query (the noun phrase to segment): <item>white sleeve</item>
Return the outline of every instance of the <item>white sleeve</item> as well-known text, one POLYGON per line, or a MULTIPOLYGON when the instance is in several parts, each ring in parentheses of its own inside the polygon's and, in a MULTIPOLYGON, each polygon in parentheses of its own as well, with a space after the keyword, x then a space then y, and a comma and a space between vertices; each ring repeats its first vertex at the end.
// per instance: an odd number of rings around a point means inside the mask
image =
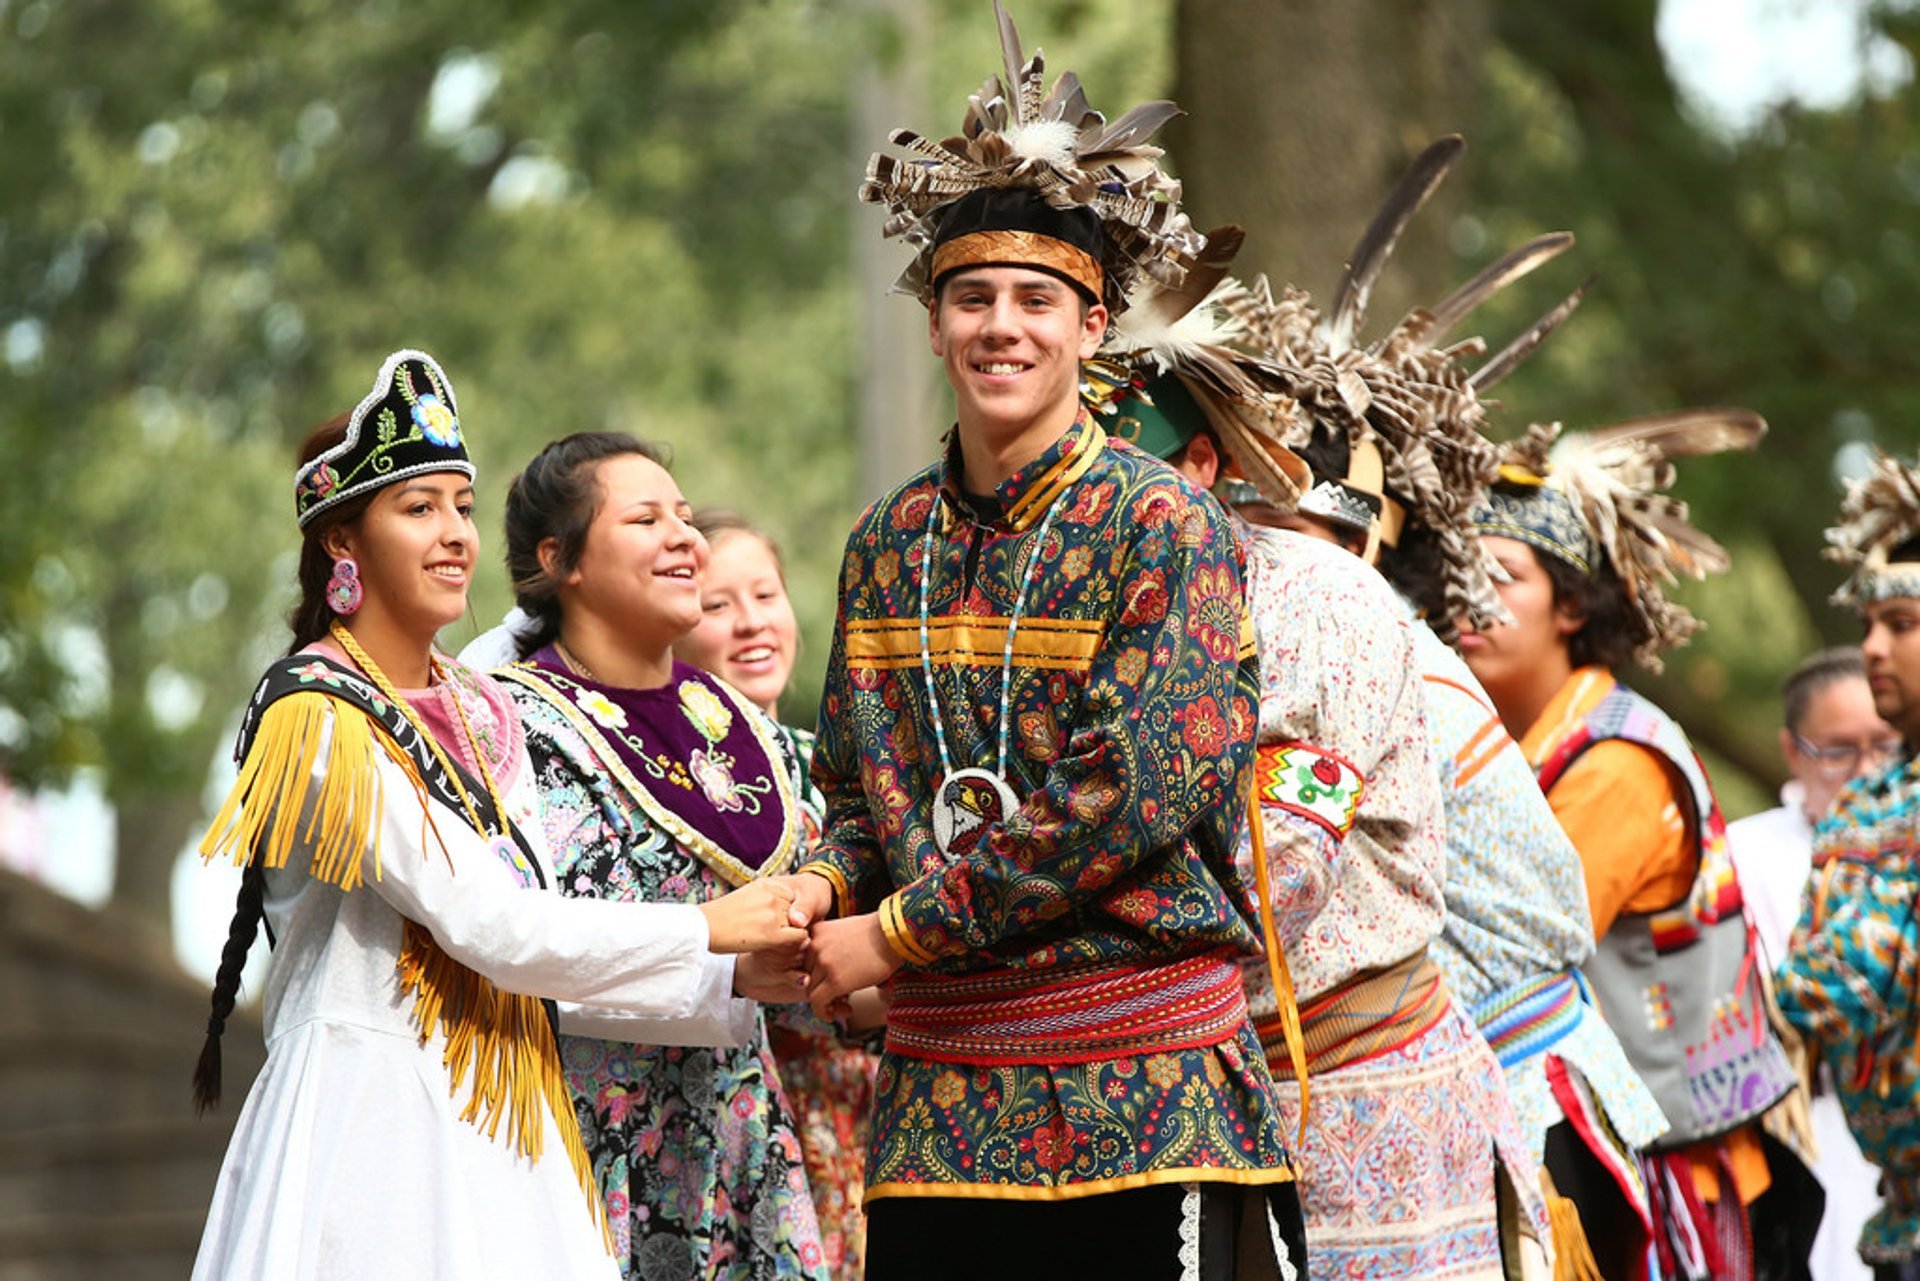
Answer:
POLYGON ((759 1008, 755 1001, 732 996, 735 956, 710 955, 691 1016, 675 1019, 661 1019, 604 1007, 558 1002, 560 1031, 572 1035, 658 1046, 695 1046, 733 1049, 747 1045, 757 1029, 759 1008))
MULTIPOLYGON (((449 955, 508 991, 598 1006, 656 1019, 726 1019, 731 986, 716 983, 705 916, 692 904, 635 904, 564 898, 556 892, 525 888, 463 816, 433 800, 423 814, 411 778, 381 752, 377 756, 382 792, 378 867, 369 866, 365 891, 377 893, 399 914, 426 927, 449 955)), ((318 752, 310 797, 318 796, 328 752, 318 752)))
POLYGON ((501 623, 481 633, 459 652, 458 658, 461 663, 483 673, 493 669, 510 665, 520 660, 519 648, 523 634, 533 624, 533 619, 516 605, 510 610, 501 623))

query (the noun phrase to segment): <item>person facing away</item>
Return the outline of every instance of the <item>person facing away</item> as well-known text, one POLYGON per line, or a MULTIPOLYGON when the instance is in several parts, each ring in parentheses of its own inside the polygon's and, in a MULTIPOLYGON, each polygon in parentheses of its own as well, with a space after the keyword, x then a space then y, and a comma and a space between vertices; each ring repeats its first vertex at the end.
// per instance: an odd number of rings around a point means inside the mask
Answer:
MULTIPOLYGON (((1078 169, 1085 100, 1068 77, 1047 97, 1039 59, 1020 65, 1017 36, 1001 15, 1007 77, 963 155, 928 166, 876 156, 862 195, 886 205, 921 252, 901 281, 927 305, 929 341, 954 393, 958 419, 938 462, 887 494, 861 517, 847 540, 813 771, 827 802, 826 833, 797 878, 796 903, 812 914, 810 972, 815 1009, 834 1013, 851 991, 892 980, 867 1170, 868 1277, 1294 1277, 1302 1252, 1297 1200, 1269 1077, 1234 959, 1254 949, 1256 924, 1233 849, 1246 802, 1257 663, 1247 637, 1237 550, 1219 507, 1158 462, 1112 441, 1078 406, 1080 362, 1094 353, 1128 282, 1143 269, 1182 271, 1194 242, 1147 147, 1122 168, 1078 169)), ((1172 108, 1158 103, 1135 111, 1115 144, 1131 150, 1172 108)))
MULTIPOLYGON (((1242 510, 1251 520, 1337 546, 1359 559, 1377 555, 1404 602, 1413 637, 1413 663, 1425 687, 1427 725, 1445 820, 1444 924, 1428 945, 1449 987, 1481 1026, 1501 1064, 1506 1098, 1448 1112, 1455 1127, 1481 1126, 1510 1102, 1518 1132, 1533 1161, 1553 1170, 1553 1192, 1572 1200, 1582 1228, 1555 1219, 1556 1251, 1590 1250, 1602 1275, 1629 1276, 1646 1244, 1637 1222, 1646 1210, 1645 1192, 1634 1172, 1635 1152, 1666 1130, 1665 1119, 1584 990, 1576 970, 1594 951, 1579 858, 1532 779, 1531 769, 1459 656, 1410 613, 1417 600, 1429 617, 1444 609, 1433 553, 1419 551, 1437 541, 1410 515, 1392 546, 1372 537, 1373 504, 1308 497, 1290 508, 1249 494, 1242 510)), ((1311 467, 1316 490, 1355 486, 1345 450, 1317 431, 1300 456, 1311 467)), ((1221 448, 1209 429, 1201 425, 1169 460, 1210 483, 1221 448)), ((1179 395, 1154 391, 1156 405, 1180 403, 1179 395)), ((1448 1193, 1463 1198, 1466 1180, 1448 1193)), ((1473 1150, 1449 1143, 1447 1152, 1473 1150)))
MULTIPOLYGON (((1134 364, 1137 379, 1112 407, 1116 429, 1161 455, 1232 508, 1248 559, 1248 595, 1263 658, 1256 773, 1257 818, 1241 848, 1242 866, 1273 904, 1268 961, 1246 967, 1249 996, 1271 1069, 1282 1082, 1299 1079, 1300 1105, 1281 1094, 1289 1122, 1302 1125, 1301 1191, 1314 1278, 1499 1277, 1530 1265, 1550 1271, 1555 1254, 1534 1151, 1516 1123, 1501 1065, 1476 1027, 1440 952, 1456 868, 1449 845, 1459 817, 1437 754, 1449 761, 1471 735, 1489 755, 1502 739, 1485 735, 1486 706, 1464 728, 1450 703, 1436 722, 1427 643, 1446 652, 1368 563, 1379 542, 1460 523, 1483 484, 1470 461, 1492 451, 1472 433, 1473 398, 1450 392, 1424 414, 1405 409, 1430 394, 1366 355, 1305 354, 1312 337, 1293 334, 1271 363, 1220 342, 1203 348, 1195 337, 1243 302, 1236 335, 1258 351, 1269 288, 1264 278, 1248 288, 1228 283, 1170 326, 1184 341, 1161 342, 1126 318, 1108 351, 1134 364), (1427 466, 1421 489, 1385 502, 1345 480, 1349 427, 1379 472, 1405 477, 1404 457, 1437 454, 1469 462, 1446 473, 1427 466), (1298 367, 1325 359, 1376 397, 1402 406, 1406 418, 1376 424, 1314 400, 1298 367), (1303 1065, 1296 1060, 1284 981, 1276 953, 1299 996, 1303 1065), (1277 441, 1338 443, 1341 464, 1277 441), (1309 512, 1345 513, 1351 543, 1309 512)), ((1551 911, 1524 893, 1548 849, 1509 853, 1498 923, 1520 952, 1539 941, 1515 924, 1534 926, 1551 911)), ((1496 823, 1463 829, 1482 865, 1499 858, 1496 823)), ((1575 859, 1517 755, 1513 761, 1568 863, 1575 859)), ((1206 261, 1222 264, 1235 235, 1211 233, 1206 261)), ((1146 295, 1135 309, 1166 324, 1161 295, 1146 295)), ((1287 289, 1292 314, 1315 319, 1303 293, 1287 289)), ((1498 952, 1503 977, 1539 979, 1538 966, 1518 971, 1498 952)), ((1581 899, 1573 932, 1591 950, 1581 899)), ((1550 919, 1541 933, 1559 948, 1562 932, 1550 919)), ((1182 300, 1205 292, 1190 275, 1182 300)))
MULTIPOLYGON (((701 621, 709 547, 658 450, 621 432, 584 432, 549 443, 513 480, 506 501, 507 562, 519 605, 531 618, 523 661, 497 671, 526 727, 527 745, 562 895, 594 900, 713 902, 778 881, 805 849, 805 768, 791 735, 742 692, 674 655, 701 621)), ((744 1281, 827 1277, 827 1264, 803 1170, 796 1120, 780 1082, 763 1020, 756 1018, 742 1042, 718 1047, 669 1039, 636 1046, 616 1028, 563 1037, 560 1047, 595 1177, 605 1195, 625 1277, 681 1276, 744 1281)), ((743 995, 792 998, 740 983, 743 995)))
POLYGON ((1881 456, 1868 476, 1852 486, 1828 542, 1853 571, 1834 601, 1858 611, 1864 630, 1861 654, 1875 711, 1900 734, 1902 748, 1883 767, 1845 785, 1814 831, 1811 881, 1775 978, 1781 1011, 1819 1055, 1863 1156, 1879 1169, 1883 1202, 1865 1221, 1857 1240, 1858 1256, 1886 1281, 1905 1281, 1920 1274, 1920 1008, 1920 931, 1914 910, 1920 899, 1920 772, 1915 753, 1920 741, 1920 503, 1914 487, 1920 470, 1881 456))
POLYGON ((720 954, 799 944, 788 892, 775 885, 703 907, 570 902, 556 895, 520 722, 501 690, 434 650, 436 633, 463 615, 477 552, 471 467, 452 385, 430 356, 406 349, 386 359, 368 396, 351 412, 317 429, 302 452, 294 489, 302 538, 290 655, 269 667, 242 719, 239 778, 201 848, 246 866, 214 989, 209 1034, 193 1087, 202 1110, 220 1098, 219 1040, 247 953, 263 918, 273 947, 265 994, 266 1063, 250 1090, 221 1168, 193 1276, 200 1278, 366 1279, 618 1275, 556 1048, 556 1029, 616 1021, 632 1035, 723 1042, 741 1035, 755 1012, 730 989, 751 968, 788 1000, 801 989, 772 966, 720 954))

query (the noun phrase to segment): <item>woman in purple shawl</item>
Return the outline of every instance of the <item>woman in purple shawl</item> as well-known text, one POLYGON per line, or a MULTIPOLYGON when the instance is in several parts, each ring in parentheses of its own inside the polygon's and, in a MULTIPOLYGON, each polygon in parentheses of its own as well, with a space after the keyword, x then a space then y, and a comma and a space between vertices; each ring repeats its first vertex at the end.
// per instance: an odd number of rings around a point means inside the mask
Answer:
MULTIPOLYGON (((674 658, 672 646, 701 621, 700 576, 709 552, 683 497, 655 451, 624 433, 571 435, 546 447, 512 483, 506 505, 508 564, 519 604, 535 621, 521 639, 523 661, 499 673, 521 712, 562 893, 622 901, 707 901, 754 879, 786 872, 803 842, 804 769, 773 720, 726 683, 674 658)), ((747 1044, 719 1049, 562 1037, 561 1052, 596 1178, 606 1196, 626 1278, 725 1278, 732 1281, 827 1277, 790 1106, 782 1091, 762 1023, 747 1044)))

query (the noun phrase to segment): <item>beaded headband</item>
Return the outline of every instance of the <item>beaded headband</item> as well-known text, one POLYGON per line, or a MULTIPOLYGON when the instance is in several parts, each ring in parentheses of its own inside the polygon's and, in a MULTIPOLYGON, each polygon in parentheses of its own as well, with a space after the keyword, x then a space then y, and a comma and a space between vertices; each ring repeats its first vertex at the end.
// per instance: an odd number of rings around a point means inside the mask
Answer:
POLYGON ((431 355, 406 348, 387 356, 369 394, 352 410, 343 440, 302 466, 295 476, 296 517, 303 530, 320 514, 348 500, 422 473, 454 471, 471 478, 476 474, 467 454, 452 386, 431 355))
POLYGON ((1481 535, 1513 538, 1560 560, 1584 575, 1591 575, 1594 558, 1593 544, 1567 496, 1535 480, 1514 482, 1509 476, 1510 468, 1503 471, 1502 480, 1508 484, 1490 492, 1486 502, 1473 511, 1472 520, 1481 535))

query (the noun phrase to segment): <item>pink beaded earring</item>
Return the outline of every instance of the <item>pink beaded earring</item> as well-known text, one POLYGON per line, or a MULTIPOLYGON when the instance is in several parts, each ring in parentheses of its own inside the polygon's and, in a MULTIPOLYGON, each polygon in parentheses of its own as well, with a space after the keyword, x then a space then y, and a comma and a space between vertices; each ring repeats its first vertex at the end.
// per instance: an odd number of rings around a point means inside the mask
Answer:
POLYGON ((342 556, 335 561, 332 575, 326 586, 325 595, 329 607, 336 615, 349 616, 359 608, 363 599, 363 591, 356 563, 352 557, 342 556))

